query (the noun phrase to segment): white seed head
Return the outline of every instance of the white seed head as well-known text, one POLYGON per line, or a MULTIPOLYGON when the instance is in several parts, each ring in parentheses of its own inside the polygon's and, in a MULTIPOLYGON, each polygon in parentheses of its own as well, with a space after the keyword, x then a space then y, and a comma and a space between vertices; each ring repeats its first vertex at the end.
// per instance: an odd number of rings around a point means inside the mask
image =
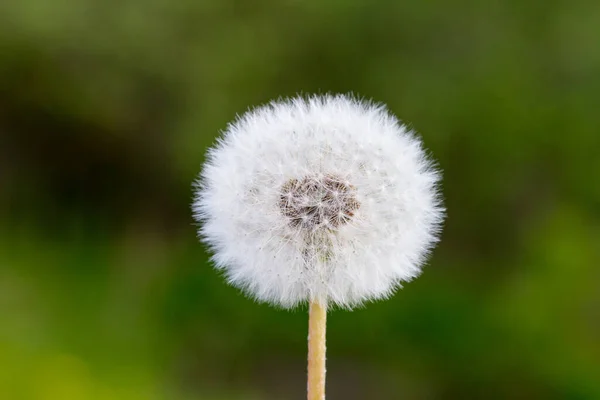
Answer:
POLYGON ((370 300, 389 297, 401 283, 417 276, 428 252, 436 241, 444 212, 437 189, 439 175, 425 154, 420 140, 382 106, 339 95, 304 98, 276 101, 248 112, 229 125, 215 147, 211 148, 199 180, 193 206, 194 215, 200 224, 200 236, 211 246, 216 267, 223 270, 229 282, 257 299, 288 308, 309 300, 349 308, 370 300))

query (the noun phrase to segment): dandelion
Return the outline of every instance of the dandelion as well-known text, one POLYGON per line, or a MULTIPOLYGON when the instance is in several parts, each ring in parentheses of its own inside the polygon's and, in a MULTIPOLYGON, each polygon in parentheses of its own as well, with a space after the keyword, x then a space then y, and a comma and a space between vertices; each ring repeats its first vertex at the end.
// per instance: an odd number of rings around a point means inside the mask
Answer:
POLYGON ((222 270, 229 282, 257 300, 289 309, 303 303, 309 303, 309 361, 308 400, 324 399, 325 375, 325 333, 326 311, 328 307, 352 308, 371 300, 387 298, 405 282, 417 276, 426 257, 437 239, 444 213, 437 187, 440 177, 423 149, 420 139, 388 112, 384 106, 341 95, 327 95, 276 101, 248 112, 229 125, 216 145, 209 150, 207 160, 197 183, 193 209, 195 218, 200 222, 199 236, 211 247, 216 268, 222 270))

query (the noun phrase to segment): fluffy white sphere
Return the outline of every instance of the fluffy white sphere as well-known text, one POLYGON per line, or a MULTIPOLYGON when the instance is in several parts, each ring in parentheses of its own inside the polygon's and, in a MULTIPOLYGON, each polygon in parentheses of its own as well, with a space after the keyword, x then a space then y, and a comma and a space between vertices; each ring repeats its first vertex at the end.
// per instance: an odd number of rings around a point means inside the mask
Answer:
POLYGON ((314 301, 346 307, 356 306, 364 301, 389 297, 401 283, 417 276, 427 254, 435 242, 444 213, 436 186, 440 178, 425 153, 419 139, 382 106, 339 95, 304 98, 276 101, 248 112, 229 125, 215 147, 211 148, 199 180, 193 206, 195 218, 201 223, 200 235, 212 248, 214 262, 225 274, 229 282, 257 299, 288 308, 306 301, 314 301))

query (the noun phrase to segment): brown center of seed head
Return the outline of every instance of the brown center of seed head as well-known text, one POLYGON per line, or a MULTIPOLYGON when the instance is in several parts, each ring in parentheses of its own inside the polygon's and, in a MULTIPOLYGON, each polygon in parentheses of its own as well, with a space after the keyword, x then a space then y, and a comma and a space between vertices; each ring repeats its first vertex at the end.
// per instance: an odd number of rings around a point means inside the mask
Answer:
POLYGON ((289 224, 293 227, 303 228, 312 231, 320 228, 329 230, 334 229, 350 221, 360 204, 354 197, 355 189, 352 185, 333 175, 325 175, 320 177, 310 176, 299 179, 289 179, 281 188, 279 205, 283 215, 289 218, 289 224))

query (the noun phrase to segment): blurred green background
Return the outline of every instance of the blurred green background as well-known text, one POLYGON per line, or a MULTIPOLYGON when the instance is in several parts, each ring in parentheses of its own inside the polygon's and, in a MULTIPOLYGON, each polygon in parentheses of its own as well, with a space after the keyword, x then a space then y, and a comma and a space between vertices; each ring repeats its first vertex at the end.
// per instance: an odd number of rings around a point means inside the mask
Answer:
POLYGON ((444 192, 448 213, 442 240, 422 275, 391 299, 351 312, 333 311, 328 326, 328 399, 600 399, 600 1, 507 1, 211 0, 7 0, 0 2, 0 400, 219 400, 304 399, 307 310, 281 311, 247 300, 212 270, 190 215, 191 185, 214 138, 238 113, 276 97, 300 93, 351 92, 386 103, 402 120, 419 130, 444 172, 444 192))

